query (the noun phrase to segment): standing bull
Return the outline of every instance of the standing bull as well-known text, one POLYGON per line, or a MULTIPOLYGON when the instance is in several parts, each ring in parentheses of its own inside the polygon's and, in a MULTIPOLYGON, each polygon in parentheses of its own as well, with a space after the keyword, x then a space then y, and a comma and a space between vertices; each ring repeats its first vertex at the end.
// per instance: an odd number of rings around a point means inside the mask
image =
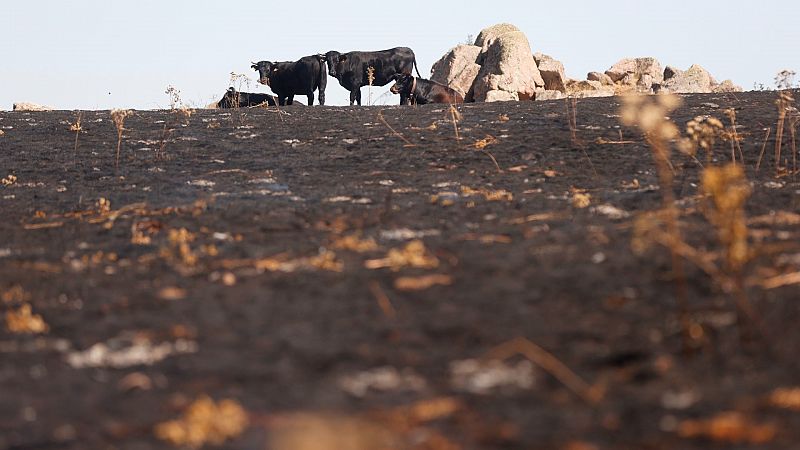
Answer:
POLYGON ((279 62, 261 61, 257 63, 252 63, 252 68, 260 73, 259 82, 270 87, 277 96, 280 106, 293 103, 294 95, 307 95, 309 106, 313 105, 314 90, 318 90, 318 98, 320 105, 324 105, 325 99, 325 90, 327 82, 327 76, 324 68, 325 60, 319 55, 307 56, 295 62, 279 62))
MULTIPOLYGON (((361 87, 370 85, 368 69, 373 68, 373 79, 371 85, 376 86, 384 86, 392 81, 397 74, 411 74, 413 68, 419 74, 414 53, 409 47, 398 47, 392 49, 369 52, 356 51, 345 53, 334 51, 327 52, 324 57, 328 64, 329 74, 339 80, 340 85, 350 92, 350 105, 356 103, 361 106, 361 87)), ((401 95, 400 104, 407 104, 407 96, 401 95)))

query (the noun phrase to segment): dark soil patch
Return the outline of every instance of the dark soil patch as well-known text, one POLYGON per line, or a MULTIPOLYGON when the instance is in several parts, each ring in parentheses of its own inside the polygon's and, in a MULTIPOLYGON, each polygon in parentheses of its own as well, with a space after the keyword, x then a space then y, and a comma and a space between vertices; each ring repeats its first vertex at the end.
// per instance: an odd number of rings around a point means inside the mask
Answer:
MULTIPOLYGON (((638 255, 631 247, 637 217, 662 205, 651 153, 638 131, 618 126, 619 99, 588 99, 577 102, 577 129, 573 140, 565 101, 463 105, 457 141, 448 107, 288 107, 282 110, 198 111, 164 138, 164 126, 177 124, 174 113, 137 111, 126 121, 119 170, 115 170, 116 133, 107 111, 85 112, 77 152, 69 125, 76 113, 0 113, 0 178, 13 173, 17 180, 0 188, 0 311, 11 314, 27 303, 50 327, 44 335, 19 334, 0 323, 0 449, 163 448, 152 427, 177 417, 186 404, 202 395, 236 400, 252 415, 249 429, 222 448, 241 449, 281 448, 277 440, 293 423, 319 441, 317 448, 378 448, 377 440, 391 439, 395 448, 462 449, 701 449, 710 446, 709 439, 687 437, 689 421, 736 410, 749 422, 730 426, 769 437, 753 448, 795 448, 800 440, 800 414, 767 401, 774 389, 800 386, 798 284, 766 289, 762 282, 800 269, 799 184, 793 175, 776 176, 774 156, 775 92, 689 96, 672 118, 682 129, 691 118, 735 107, 752 195, 746 205, 754 257, 745 269, 746 294, 760 316, 763 332, 743 341, 732 296, 697 266, 686 262, 687 296, 695 333, 694 352, 684 352, 669 251, 657 245, 638 255), (542 368, 516 355, 491 369, 476 363, 495 347, 518 338, 525 338, 551 353, 590 385, 605 389, 601 401, 591 405, 542 368), (402 249, 417 239, 423 242, 429 267, 372 268, 393 249, 402 249), (433 286, 419 290, 398 289, 398 278, 438 275, 433 286), (361 253, 341 247, 343 236, 377 245, 361 253), (760 171, 754 170, 768 127, 774 127, 760 171), (82 352, 104 342, 117 360, 82 352), (573 206, 576 189, 591 195, 589 208, 573 206), (109 212, 97 206, 101 197, 111 202, 109 212), (483 138, 489 143, 481 152, 473 144, 483 138)), ((693 248, 720 261, 717 234, 705 218, 699 187, 702 170, 692 158, 673 156, 683 235, 693 248)), ((749 448, 746 437, 740 442, 716 441, 718 448, 749 448)), ((717 161, 729 160, 729 143, 719 143, 717 161)), ((792 167, 789 132, 783 154, 792 167)))

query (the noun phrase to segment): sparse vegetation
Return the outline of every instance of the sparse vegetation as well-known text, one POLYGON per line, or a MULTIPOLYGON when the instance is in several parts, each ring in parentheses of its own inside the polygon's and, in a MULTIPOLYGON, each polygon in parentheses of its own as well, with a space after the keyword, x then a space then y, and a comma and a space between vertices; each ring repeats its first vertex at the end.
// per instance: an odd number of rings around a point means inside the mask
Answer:
POLYGON ((125 130, 124 125, 126 118, 132 114, 133 111, 116 109, 111 111, 111 116, 117 132, 118 141, 117 144, 115 162, 115 169, 119 169, 119 164, 121 144, 124 130, 125 130))

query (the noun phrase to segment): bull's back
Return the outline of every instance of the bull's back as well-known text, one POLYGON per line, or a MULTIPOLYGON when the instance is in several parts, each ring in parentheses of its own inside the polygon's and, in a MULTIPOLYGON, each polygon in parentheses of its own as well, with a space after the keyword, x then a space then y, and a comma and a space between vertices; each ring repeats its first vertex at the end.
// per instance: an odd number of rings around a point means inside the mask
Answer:
POLYGON ((415 58, 413 51, 407 47, 396 47, 391 49, 367 52, 357 51, 348 53, 348 58, 355 63, 352 69, 360 71, 359 76, 364 77, 362 81, 362 86, 367 84, 366 72, 369 67, 375 68, 373 85, 378 86, 384 86, 393 81, 393 75, 401 73, 406 73, 411 74, 415 58))

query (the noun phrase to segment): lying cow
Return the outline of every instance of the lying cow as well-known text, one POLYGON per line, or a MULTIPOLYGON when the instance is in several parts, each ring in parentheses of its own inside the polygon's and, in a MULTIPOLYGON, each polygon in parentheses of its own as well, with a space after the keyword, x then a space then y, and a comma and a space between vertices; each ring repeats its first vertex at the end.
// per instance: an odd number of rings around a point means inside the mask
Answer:
MULTIPOLYGON (((324 57, 327 62, 330 75, 338 79, 341 86, 350 91, 350 105, 356 103, 361 106, 361 87, 370 85, 368 70, 370 66, 374 71, 371 86, 384 86, 392 81, 394 76, 398 74, 411 74, 413 68, 419 76, 414 53, 409 47, 398 47, 388 50, 365 52, 355 51, 342 54, 336 51, 328 51, 324 57)), ((401 94, 400 104, 407 104, 407 97, 401 94)))
POLYGON ((325 99, 325 90, 327 82, 327 77, 324 66, 325 62, 320 55, 304 57, 295 62, 279 62, 261 61, 257 63, 252 63, 252 68, 259 72, 261 84, 268 85, 277 96, 279 105, 292 104, 295 95, 308 95, 308 106, 313 105, 314 90, 318 90, 318 98, 320 105, 324 105, 325 99))
POLYGON ((260 106, 258 105, 266 104, 270 106, 276 106, 276 100, 274 96, 267 94, 239 92, 232 87, 226 91, 226 92, 224 96, 217 104, 217 108, 238 108, 260 106))
POLYGON ((395 84, 389 89, 392 93, 400 95, 410 99, 412 103, 416 104, 439 103, 447 103, 452 104, 465 102, 462 94, 455 90, 447 86, 434 81, 415 77, 409 74, 400 74, 395 76, 395 84))

